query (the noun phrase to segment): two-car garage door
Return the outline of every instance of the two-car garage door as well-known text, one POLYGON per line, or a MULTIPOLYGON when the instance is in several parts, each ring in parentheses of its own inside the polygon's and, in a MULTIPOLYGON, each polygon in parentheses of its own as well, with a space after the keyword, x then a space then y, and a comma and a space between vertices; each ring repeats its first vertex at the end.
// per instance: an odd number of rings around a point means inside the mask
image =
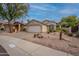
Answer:
POLYGON ((27 29, 28 32, 41 32, 41 26, 29 26, 27 29))

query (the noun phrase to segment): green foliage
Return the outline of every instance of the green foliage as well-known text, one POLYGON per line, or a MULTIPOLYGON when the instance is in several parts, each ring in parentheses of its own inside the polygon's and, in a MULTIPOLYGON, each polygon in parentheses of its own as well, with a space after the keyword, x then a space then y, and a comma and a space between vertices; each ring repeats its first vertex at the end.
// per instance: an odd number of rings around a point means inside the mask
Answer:
POLYGON ((62 18, 60 23, 58 24, 62 27, 61 28, 64 32, 65 33, 67 34, 71 36, 73 35, 70 33, 68 34, 68 30, 66 28, 72 27, 70 28, 72 28, 78 24, 79 22, 78 18, 76 17, 78 16, 66 16, 68 17, 64 17, 62 18))
POLYGON ((58 26, 56 29, 56 32, 60 32, 60 28, 58 26))
POLYGON ((63 32, 67 34, 69 32, 65 29, 63 29, 63 32))
POLYGON ((69 27, 74 27, 79 21, 77 17, 78 16, 70 16, 66 17, 63 17, 60 23, 62 25, 71 26, 69 27))
POLYGON ((27 13, 28 10, 26 4, 23 4, 19 3, 21 4, 17 3, 3 3, 1 4, 0 5, 0 18, 4 19, 5 21, 5 19, 9 21, 13 21, 11 20, 16 19, 27 13))
POLYGON ((11 33, 11 24, 10 26, 11 22, 11 21, 16 20, 16 19, 21 17, 25 14, 27 14, 28 10, 28 5, 27 4, 19 3, 0 3, 0 18, 4 20, 7 20, 8 22, 8 26, 11 33))

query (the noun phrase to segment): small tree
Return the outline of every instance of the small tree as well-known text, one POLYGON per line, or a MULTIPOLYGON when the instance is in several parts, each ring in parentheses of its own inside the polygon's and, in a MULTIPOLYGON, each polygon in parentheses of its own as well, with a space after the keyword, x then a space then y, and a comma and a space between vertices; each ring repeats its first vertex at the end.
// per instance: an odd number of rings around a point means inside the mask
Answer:
POLYGON ((17 19, 18 18, 19 18, 25 14, 27 14, 28 8, 28 4, 16 3, 1 3, 0 6, 0 18, 4 20, 7 20, 8 22, 9 32, 11 33, 12 32, 11 27, 11 23, 12 21, 17 19))
POLYGON ((63 29, 63 25, 66 26, 70 27, 71 28, 75 26, 79 21, 77 17, 78 16, 70 16, 66 17, 62 18, 62 19, 59 24, 60 28, 60 33, 59 38, 61 41, 62 37, 63 29))
POLYGON ((59 33, 60 31, 59 35, 59 39, 62 40, 63 31, 62 28, 61 24, 59 24, 59 29, 60 29, 59 33))

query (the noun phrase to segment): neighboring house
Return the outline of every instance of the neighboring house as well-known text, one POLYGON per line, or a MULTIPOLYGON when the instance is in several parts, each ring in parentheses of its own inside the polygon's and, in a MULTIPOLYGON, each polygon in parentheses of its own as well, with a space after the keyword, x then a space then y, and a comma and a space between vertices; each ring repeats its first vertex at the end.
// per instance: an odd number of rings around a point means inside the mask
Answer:
POLYGON ((50 27, 53 31, 54 30, 56 29, 56 23, 54 24, 55 23, 50 23, 43 21, 45 22, 41 22, 34 20, 30 21, 28 24, 27 22, 26 28, 27 32, 48 32, 49 30, 50 27))
POLYGON ((4 30, 4 24, 0 23, 0 30, 4 30))
POLYGON ((4 27, 5 22, 1 21, 0 22, 0 29, 1 31, 5 30, 5 25, 4 27))
MULTIPOLYGON (((23 26, 25 25, 19 22, 13 22, 15 23, 11 23, 11 25, 12 29, 11 27, 12 32, 19 32, 23 30, 23 26)), ((7 22, 4 26, 5 26, 6 31, 10 31, 9 30, 7 22)))
POLYGON ((13 25, 15 32, 18 32, 23 30, 24 24, 23 24, 19 22, 14 22, 13 25))
MULTIPOLYGON (((24 24, 23 24, 19 22, 11 22, 10 26, 11 24, 11 28, 12 32, 18 32, 23 30, 24 24)), ((0 27, 1 31, 2 29, 6 31, 9 31, 8 22, 0 21, 0 27)))

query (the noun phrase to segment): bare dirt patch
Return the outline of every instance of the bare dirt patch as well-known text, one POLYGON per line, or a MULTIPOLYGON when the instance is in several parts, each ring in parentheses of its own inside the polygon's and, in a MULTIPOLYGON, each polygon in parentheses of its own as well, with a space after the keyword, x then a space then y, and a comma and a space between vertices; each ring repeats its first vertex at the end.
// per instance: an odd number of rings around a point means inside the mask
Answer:
POLYGON ((63 40, 59 40, 59 33, 49 33, 51 34, 43 33, 39 33, 44 37, 42 38, 34 38, 34 34, 36 33, 34 33, 20 32, 18 33, 3 33, 0 35, 7 35, 15 37, 20 38, 24 40, 26 40, 39 44, 52 48, 66 52, 74 55, 79 55, 79 39, 78 38, 70 37, 66 35, 63 35, 63 40))

